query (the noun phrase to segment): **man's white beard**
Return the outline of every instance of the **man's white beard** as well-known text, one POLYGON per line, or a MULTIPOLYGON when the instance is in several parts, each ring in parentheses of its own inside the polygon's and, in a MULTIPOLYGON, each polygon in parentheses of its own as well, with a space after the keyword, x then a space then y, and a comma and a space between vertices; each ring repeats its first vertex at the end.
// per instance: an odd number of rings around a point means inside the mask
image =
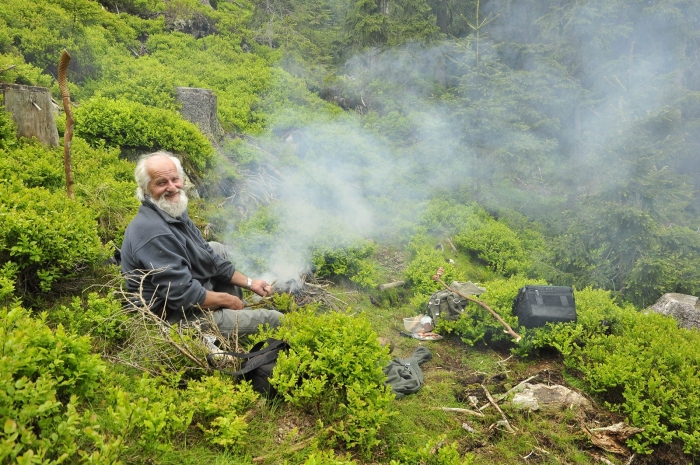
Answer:
POLYGON ((166 199, 165 195, 161 195, 160 200, 153 200, 156 206, 158 207, 170 216, 177 217, 183 214, 187 209, 188 203, 188 199, 186 194, 182 188, 179 192, 179 197, 177 202, 171 202, 166 199))

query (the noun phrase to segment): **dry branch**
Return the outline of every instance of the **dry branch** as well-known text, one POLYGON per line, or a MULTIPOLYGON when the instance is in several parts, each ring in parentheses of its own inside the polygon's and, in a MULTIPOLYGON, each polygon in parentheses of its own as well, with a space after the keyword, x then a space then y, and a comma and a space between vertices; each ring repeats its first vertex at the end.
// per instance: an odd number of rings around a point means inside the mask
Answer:
POLYGON ((504 426, 509 433, 515 433, 516 429, 511 426, 507 418, 504 413, 497 404, 486 387, 482 383, 481 387, 490 403, 493 405, 500 414, 502 418, 502 420, 496 423, 498 424, 504 426))
POLYGON ((465 422, 463 422, 461 426, 462 426, 463 429, 471 433, 477 433, 477 431, 467 423, 465 422))
MULTIPOLYGON (((533 375, 520 383, 506 392, 495 397, 496 402, 499 402, 507 397, 512 393, 516 391, 523 385, 536 378, 538 375, 533 375)), ((489 407, 492 403, 487 403, 480 407, 479 408, 479 412, 489 407)))
POLYGON ((480 417, 484 417, 484 414, 478 411, 475 411, 467 409, 460 408, 440 407, 435 407, 434 410, 441 410, 447 412, 465 413, 471 415, 480 417))
POLYGON ((506 328, 504 332, 512 336, 515 340, 515 342, 519 342, 521 340, 521 336, 514 331, 500 316, 485 303, 480 300, 453 289, 451 288, 439 278, 444 270, 440 267, 437 274, 433 276, 433 279, 441 284, 448 290, 455 293, 468 300, 476 303, 490 312, 493 317, 497 320, 506 328))
POLYGON ((397 281, 389 283, 381 284, 378 287, 379 290, 382 291, 389 289, 390 289, 403 286, 405 283, 405 281, 397 281))
POLYGON ((125 304, 125 310, 134 315, 128 322, 127 332, 127 340, 122 351, 112 358, 120 363, 137 368, 152 374, 159 374, 162 366, 173 372, 182 371, 184 362, 187 369, 211 371, 206 359, 208 351, 202 341, 205 335, 214 335, 220 343, 222 351, 231 350, 233 344, 238 351, 238 341, 236 337, 231 342, 221 335, 209 312, 204 312, 202 319, 195 322, 186 321, 173 326, 154 312, 153 301, 147 301, 143 294, 143 282, 151 274, 162 270, 141 270, 125 278, 134 281, 138 280, 139 292, 131 293, 121 288, 119 292, 125 304))

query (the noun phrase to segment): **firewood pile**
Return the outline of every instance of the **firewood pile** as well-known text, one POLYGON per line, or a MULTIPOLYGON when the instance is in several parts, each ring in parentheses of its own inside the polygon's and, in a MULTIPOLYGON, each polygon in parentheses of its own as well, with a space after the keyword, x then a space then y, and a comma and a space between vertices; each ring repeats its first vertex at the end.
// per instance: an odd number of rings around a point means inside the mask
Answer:
MULTIPOLYGON (((314 303, 320 303, 322 307, 337 311, 345 308, 349 305, 328 290, 332 282, 314 279, 304 274, 297 280, 290 280, 283 283, 276 282, 273 286, 276 294, 289 294, 298 306, 303 306, 314 303), (313 279, 313 283, 309 280, 313 279)), ((261 300, 253 305, 263 307, 273 297, 269 297, 261 300)))

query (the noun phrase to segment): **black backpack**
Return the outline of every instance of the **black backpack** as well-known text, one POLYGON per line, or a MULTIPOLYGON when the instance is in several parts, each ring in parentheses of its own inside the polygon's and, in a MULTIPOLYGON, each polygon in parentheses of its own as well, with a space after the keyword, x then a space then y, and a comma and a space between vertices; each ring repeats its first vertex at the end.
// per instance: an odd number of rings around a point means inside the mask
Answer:
POLYGON ((217 356, 227 355, 243 359, 241 369, 235 372, 225 372, 232 375, 237 379, 243 379, 251 382, 253 389, 262 394, 270 398, 276 397, 278 393, 269 383, 269 379, 272 375, 280 351, 287 351, 290 347, 286 341, 269 338, 255 344, 248 353, 226 352, 212 353, 207 356, 207 360, 211 367, 217 368, 216 361, 217 356), (263 348, 266 343, 267 347, 263 348))

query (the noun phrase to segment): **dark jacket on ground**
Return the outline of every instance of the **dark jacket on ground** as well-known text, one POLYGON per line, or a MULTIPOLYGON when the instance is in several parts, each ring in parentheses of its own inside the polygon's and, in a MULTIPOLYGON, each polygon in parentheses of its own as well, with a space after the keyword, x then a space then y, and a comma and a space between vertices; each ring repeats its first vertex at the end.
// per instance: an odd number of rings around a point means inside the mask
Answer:
POLYGON ((404 359, 394 359, 382 370, 387 377, 386 384, 390 385, 396 397, 401 398, 406 395, 415 393, 423 386, 424 376, 419 364, 421 364, 432 359, 432 353, 426 346, 420 346, 415 349, 410 358, 404 359))
POLYGON ((176 218, 170 216, 146 199, 127 228, 121 250, 121 267, 126 280, 127 290, 134 294, 139 293, 139 286, 143 285, 142 295, 146 302, 152 302, 150 307, 155 313, 182 311, 202 304, 206 296, 206 290, 211 290, 214 282, 229 282, 234 272, 234 265, 215 253, 188 216, 187 212, 176 218))

